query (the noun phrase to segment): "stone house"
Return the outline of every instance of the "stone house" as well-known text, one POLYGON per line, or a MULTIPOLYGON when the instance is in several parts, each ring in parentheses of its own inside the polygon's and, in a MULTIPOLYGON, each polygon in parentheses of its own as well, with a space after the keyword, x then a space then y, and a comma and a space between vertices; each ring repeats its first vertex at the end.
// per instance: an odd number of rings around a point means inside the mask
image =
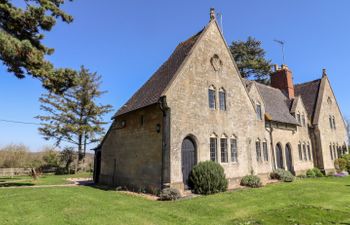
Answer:
POLYGON ((325 70, 320 79, 302 84, 294 85, 290 69, 286 65, 276 66, 271 78, 270 86, 242 79, 215 18, 215 11, 211 10, 210 21, 203 30, 178 45, 174 52, 143 86, 119 109, 113 118, 113 123, 101 143, 95 150, 95 171, 94 178, 96 182, 111 186, 124 186, 138 190, 158 190, 164 187, 173 187, 182 190, 186 189, 188 175, 195 164, 201 161, 212 160, 222 164, 231 188, 237 185, 243 176, 253 173, 267 180, 270 172, 277 168, 288 170, 295 174, 305 174, 306 170, 316 166, 326 173, 334 171, 333 160, 343 154, 346 147, 347 139, 345 124, 325 70))

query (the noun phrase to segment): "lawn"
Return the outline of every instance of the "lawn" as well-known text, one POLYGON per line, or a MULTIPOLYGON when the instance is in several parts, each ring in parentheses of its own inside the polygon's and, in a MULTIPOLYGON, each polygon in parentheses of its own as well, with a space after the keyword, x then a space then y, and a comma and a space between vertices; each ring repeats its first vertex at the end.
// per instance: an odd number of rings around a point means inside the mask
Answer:
POLYGON ((74 187, 11 189, 0 189, 0 224, 18 225, 63 224, 96 224, 100 225, 109 224, 179 224, 183 225, 192 224, 313 224, 350 224, 350 177, 345 178, 326 178, 298 180, 293 183, 282 183, 270 185, 259 189, 246 189, 209 196, 205 196, 173 202, 165 202, 153 201, 137 196, 132 196, 119 192, 102 190, 92 187, 74 187))
POLYGON ((46 185, 52 185, 67 184, 72 183, 69 181, 65 179, 70 178, 87 178, 92 177, 92 173, 78 173, 80 174, 66 175, 56 175, 48 174, 40 176, 37 180, 33 180, 32 177, 28 176, 24 176, 4 177, 0 177, 0 188, 3 187, 8 187, 25 186, 46 185))

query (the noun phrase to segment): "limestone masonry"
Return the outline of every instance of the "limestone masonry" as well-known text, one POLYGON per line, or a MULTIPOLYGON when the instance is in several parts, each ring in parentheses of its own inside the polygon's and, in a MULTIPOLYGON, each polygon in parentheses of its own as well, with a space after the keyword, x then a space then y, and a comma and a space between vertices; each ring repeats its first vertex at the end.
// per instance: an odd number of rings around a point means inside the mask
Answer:
POLYGON ((239 183, 241 177, 252 173, 267 179, 270 172, 277 168, 288 170, 296 175, 303 174, 310 168, 317 167, 326 173, 334 172, 334 160, 346 152, 347 137, 345 124, 325 70, 320 79, 294 86, 291 71, 286 65, 276 66, 271 78, 271 86, 242 79, 215 18, 215 12, 211 10, 210 22, 204 29, 184 42, 180 43, 168 59, 113 117, 114 121, 101 144, 96 149, 94 178, 96 182, 112 186, 124 186, 137 191, 141 190, 154 191, 170 186, 182 190, 186 189, 188 176, 194 165, 201 161, 213 160, 221 164, 232 188, 239 183))

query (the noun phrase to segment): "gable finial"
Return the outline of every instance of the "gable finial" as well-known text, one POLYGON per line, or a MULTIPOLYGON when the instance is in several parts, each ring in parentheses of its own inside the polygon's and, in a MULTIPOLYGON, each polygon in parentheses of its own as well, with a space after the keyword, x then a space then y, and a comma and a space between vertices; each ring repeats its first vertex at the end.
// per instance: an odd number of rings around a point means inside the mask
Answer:
POLYGON ((210 8, 210 21, 215 20, 216 19, 215 10, 214 8, 210 8))
POLYGON ((327 76, 326 69, 324 67, 322 70, 322 77, 323 77, 327 76))

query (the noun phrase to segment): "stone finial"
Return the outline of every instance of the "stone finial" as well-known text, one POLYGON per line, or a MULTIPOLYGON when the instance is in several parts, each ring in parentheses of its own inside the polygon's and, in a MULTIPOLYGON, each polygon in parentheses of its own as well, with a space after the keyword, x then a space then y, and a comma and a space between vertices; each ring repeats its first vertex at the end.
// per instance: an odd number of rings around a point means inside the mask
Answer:
POLYGON ((274 68, 274 72, 278 71, 279 69, 279 68, 278 64, 274 64, 273 67, 274 68))
POLYGON ((323 77, 327 76, 326 69, 324 67, 322 70, 322 77, 323 77))
POLYGON ((214 8, 210 8, 210 20, 215 20, 216 19, 215 10, 214 8))

